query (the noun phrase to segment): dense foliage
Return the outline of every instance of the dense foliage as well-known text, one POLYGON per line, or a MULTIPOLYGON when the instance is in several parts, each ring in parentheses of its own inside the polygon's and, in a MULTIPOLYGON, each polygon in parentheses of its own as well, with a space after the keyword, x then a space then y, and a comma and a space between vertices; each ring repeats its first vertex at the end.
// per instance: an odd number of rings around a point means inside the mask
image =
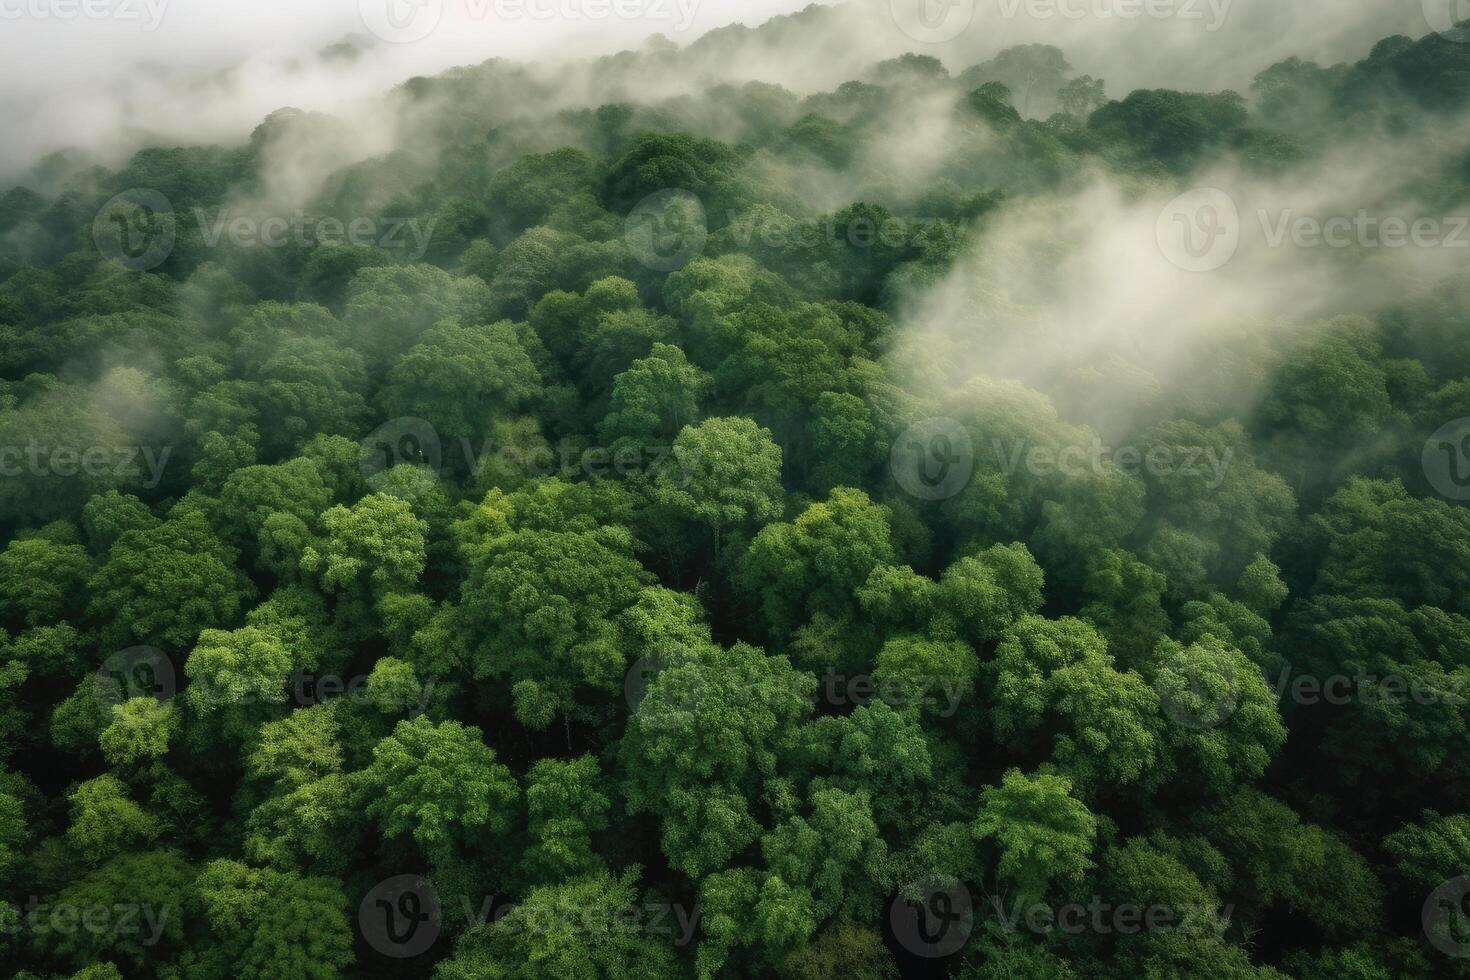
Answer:
MULTIPOLYGON (((1250 94, 1137 91, 1114 100, 1053 48, 1023 47, 962 71, 910 54, 830 91, 802 95, 759 81, 664 101, 549 112, 549 83, 500 61, 406 82, 381 107, 399 148, 331 171, 278 244, 212 231, 277 199, 282 173, 349 142, 335 119, 282 109, 239 147, 150 147, 114 171, 62 153, 0 199, 0 919, 0 959, 27 977, 886 977, 1377 978, 1470 976, 1460 902, 1470 865, 1470 512, 1425 469, 1425 439, 1470 411, 1466 281, 1385 286, 1381 303, 1310 323, 1219 322, 1169 378, 1146 349, 1070 348, 1038 314, 1070 248, 1065 223, 1032 255, 1032 281, 976 278, 965 301, 993 333, 956 338, 905 326, 914 302, 995 243, 1005 217, 1105 178, 1132 195, 1175 194, 1222 161, 1264 178, 1307 173, 1353 133, 1391 134, 1470 109, 1470 44, 1389 38, 1356 64, 1282 63, 1262 73, 1250 94), (920 106, 942 121, 947 165, 920 182, 885 147, 895 120, 920 106), (1102 435, 1138 455, 1094 455, 1096 395, 1134 406, 1102 435), (987 371, 987 349, 1020 339, 1048 368, 987 371), (358 219, 376 229, 370 243, 343 240, 358 219)), ((593 67, 611 80, 718 53, 720 32, 682 52, 658 43, 593 67)), ((1465 157, 1425 193, 1448 211, 1470 196, 1465 157)))

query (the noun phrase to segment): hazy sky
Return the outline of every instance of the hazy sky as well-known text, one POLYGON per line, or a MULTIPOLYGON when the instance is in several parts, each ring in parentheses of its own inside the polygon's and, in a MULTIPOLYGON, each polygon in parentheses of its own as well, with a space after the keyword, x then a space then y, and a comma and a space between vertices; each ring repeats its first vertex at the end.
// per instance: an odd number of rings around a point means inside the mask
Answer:
POLYGON ((223 139, 277 107, 329 108, 338 101, 378 91, 405 78, 499 55, 527 59, 608 53, 628 47, 657 32, 683 43, 713 28, 732 23, 759 24, 773 15, 805 6, 796 0, 103 0, 0 0, 0 176, 34 160, 35 154, 69 144, 107 148, 122 125, 175 132, 181 113, 194 125, 198 143, 223 139), (325 46, 351 37, 373 49, 351 65, 337 61, 325 72, 315 56, 325 46), (190 93, 210 110, 196 113, 180 102, 181 81, 215 77, 216 84, 190 93), (229 104, 217 98, 228 89, 229 104))
MULTIPOLYGON (((0 0, 0 182, 23 170, 42 153, 68 145, 88 147, 112 162, 142 142, 203 143, 238 141, 268 112, 283 105, 329 110, 341 102, 384 90, 402 79, 500 55, 529 60, 608 53, 634 45, 655 32, 684 44, 713 28, 736 22, 752 25, 808 5, 802 0, 0 0), (322 48, 350 37, 372 47, 353 62, 320 59, 322 48)), ((1045 42, 1060 45, 1078 70, 1107 78, 1111 96, 1145 84, 1189 88, 1244 86, 1257 71, 1290 54, 1327 61, 1361 58, 1370 42, 1397 31, 1418 37, 1456 10, 1470 16, 1470 0, 854 0, 868 16, 820 50, 748 60, 748 75, 791 85, 830 84, 853 77, 877 59, 910 50, 937 55, 956 71, 1016 43, 1045 42)), ((738 78, 738 66, 719 65, 717 71, 738 78)))

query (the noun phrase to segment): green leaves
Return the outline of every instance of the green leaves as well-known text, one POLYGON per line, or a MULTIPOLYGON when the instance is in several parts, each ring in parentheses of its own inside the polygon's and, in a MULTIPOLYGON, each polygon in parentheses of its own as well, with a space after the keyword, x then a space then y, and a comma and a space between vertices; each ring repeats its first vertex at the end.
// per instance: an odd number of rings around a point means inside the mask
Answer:
POLYGON ((330 879, 254 869, 233 860, 213 861, 200 872, 195 888, 207 923, 221 945, 209 950, 213 968, 231 968, 237 976, 258 980, 287 975, 324 980, 334 977, 352 960, 352 934, 346 918, 347 902, 340 885, 330 879))
POLYGON ((156 839, 162 830, 157 820, 148 814, 127 796, 127 787, 116 776, 104 775, 81 784, 68 796, 71 807, 71 820, 66 839, 87 862, 96 863, 156 839))
POLYGON ((510 771, 496 761, 496 753, 484 743, 478 730, 450 720, 435 725, 424 716, 399 722, 391 735, 374 746, 372 764, 364 771, 362 785, 368 800, 366 812, 378 820, 387 835, 410 834, 431 857, 444 856, 451 847, 475 842, 482 833, 499 834, 509 830, 519 804, 520 791, 510 771))
POLYGON ((780 637, 788 634, 802 622, 805 613, 824 612, 838 616, 854 608, 853 595, 877 566, 893 563, 887 508, 874 504, 863 491, 837 487, 825 502, 812 504, 792 522, 769 525, 758 533, 737 566, 735 581, 757 598, 767 628, 780 637))
MULTIPOLYGON (((518 696, 521 721, 542 729, 551 721, 547 706, 563 712, 572 707, 575 692, 582 684, 610 694, 620 684, 630 659, 612 619, 635 602, 650 577, 632 556, 633 539, 623 527, 604 526, 591 530, 543 530, 536 526, 537 499, 519 495, 505 499, 497 492, 490 494, 471 518, 464 552, 470 570, 461 591, 463 616, 476 635, 475 668, 477 676, 506 678, 515 684, 533 680, 539 688, 518 696), (524 520, 516 511, 529 508, 524 520)), ((579 501, 567 498, 562 504, 575 508, 579 501)))
POLYGON ((781 453, 768 432, 747 418, 717 418, 684 428, 673 442, 672 457, 660 467, 656 481, 655 500, 681 517, 709 526, 717 537, 724 531, 744 526, 764 524, 779 516, 782 510, 781 453))
POLYGON ((1090 856, 1097 830, 1097 817, 1070 795, 1071 783, 1065 777, 1043 774, 1026 776, 1014 768, 1006 773, 999 785, 986 788, 982 794, 982 805, 972 829, 978 840, 991 842, 998 855, 996 873, 1003 883, 1014 888, 1019 899, 1026 904, 1041 900, 1053 884, 1075 883, 1092 864, 1090 856))
POLYGON ((491 420, 512 413, 542 393, 542 378, 508 319, 488 326, 463 326, 449 319, 425 331, 419 343, 394 362, 380 397, 386 417, 408 417, 426 420, 444 440, 466 438, 483 431, 491 420))
POLYGON ((201 511, 180 508, 159 526, 128 531, 121 536, 89 584, 91 595, 87 615, 102 623, 100 632, 106 643, 119 647, 138 642, 178 650, 190 646, 202 630, 223 625, 234 617, 250 593, 249 583, 235 567, 236 554, 212 533, 201 511))
MULTIPOLYGON (((1275 191, 1324 186, 1347 158, 1375 175, 1374 199, 1451 215, 1470 192, 1454 114, 1470 106, 1470 47, 1448 34, 1383 40, 1364 60, 1325 67, 1293 59, 1262 71, 1251 94, 1126 90, 1114 102, 1052 45, 1014 46, 969 69, 915 53, 880 61, 847 82, 828 63, 860 12, 819 6, 760 28, 730 27, 682 47, 660 39, 556 78, 500 58, 405 83, 371 113, 388 139, 364 156, 341 120, 284 110, 237 148, 144 148, 119 170, 61 152, 0 201, 0 958, 20 977, 195 980, 431 974, 440 980, 802 977, 880 980, 917 970, 913 933, 952 920, 974 927, 941 970, 962 978, 1418 978, 1454 974, 1452 887, 1470 868, 1470 521, 1456 419, 1470 414, 1470 288, 1414 248, 1316 251, 1304 297, 1345 303, 1344 316, 1300 325, 1248 297, 1249 322, 1162 308, 1185 294, 1203 310, 1253 259, 1176 291, 1150 237, 1228 231, 1229 215, 1157 215, 1157 205, 1207 178, 1247 216, 1260 208, 1235 177, 1269 171, 1275 191), (97 208, 126 187, 165 193, 179 209, 173 252, 150 272, 111 267, 100 253, 138 245, 97 208), (434 891, 440 913, 425 953, 398 962, 360 915, 404 878, 434 891), (224 222, 265 207, 304 207, 312 238, 250 248, 205 243, 189 216, 224 222), (827 80, 798 91, 705 70, 759 48, 762 65, 806 60, 827 80), (918 493, 898 463, 942 428, 945 494, 918 493), (416 251, 323 238, 361 223, 414 229, 416 251), (938 882, 1003 921, 917 900, 938 882), (653 77, 693 80, 676 98, 643 99, 653 77), (1385 133, 1409 167, 1374 166, 1385 133), (675 223, 695 247, 668 259, 675 223)), ((323 51, 318 68, 376 54, 346 43, 323 51)), ((1270 231, 1301 228, 1281 193, 1270 231)), ((136 212, 139 235, 168 223, 136 212)))
POLYGON ((325 538, 320 549, 307 547, 302 558, 303 568, 320 574, 324 590, 330 592, 349 592, 366 587, 376 596, 411 590, 424 568, 426 523, 418 518, 407 501, 382 494, 370 494, 349 508, 338 505, 320 516, 325 538))
POLYGON ((1286 732, 1274 696, 1258 668, 1245 656, 1214 635, 1208 634, 1187 648, 1177 642, 1165 640, 1159 650, 1160 667, 1153 684, 1163 713, 1170 722, 1165 728, 1165 740, 1178 767, 1211 790, 1218 793, 1240 779, 1259 777, 1286 739, 1286 732))

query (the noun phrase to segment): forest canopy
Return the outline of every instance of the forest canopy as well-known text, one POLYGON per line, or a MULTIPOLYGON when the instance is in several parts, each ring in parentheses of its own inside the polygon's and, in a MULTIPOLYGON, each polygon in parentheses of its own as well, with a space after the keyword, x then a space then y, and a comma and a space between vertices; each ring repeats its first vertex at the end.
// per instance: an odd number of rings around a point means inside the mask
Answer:
POLYGON ((503 58, 406 81, 374 103, 391 149, 362 154, 347 120, 283 107, 235 144, 146 146, 119 163, 72 151, 46 156, 0 198, 0 960, 20 978, 558 977, 1355 978, 1470 978, 1470 128, 1470 28, 1384 39, 1337 65, 1292 58, 1262 68, 1246 91, 1112 90, 1051 44, 1014 45, 976 64, 947 63, 916 46, 831 88, 803 91, 757 77, 639 101, 637 80, 757 40, 818 43, 824 15, 811 12, 677 46, 662 39, 579 68, 610 100, 568 106, 549 78, 503 58))

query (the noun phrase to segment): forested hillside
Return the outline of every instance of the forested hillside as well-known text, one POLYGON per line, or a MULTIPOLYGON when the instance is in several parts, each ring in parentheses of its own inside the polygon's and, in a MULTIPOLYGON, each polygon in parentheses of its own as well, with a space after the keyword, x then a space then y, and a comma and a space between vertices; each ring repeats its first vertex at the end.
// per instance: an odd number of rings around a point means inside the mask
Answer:
POLYGON ((818 11, 763 27, 647 46, 578 67, 579 105, 547 74, 503 59, 407 81, 371 105, 373 151, 358 121, 282 108, 239 145, 145 147, 114 169, 77 152, 52 154, 0 198, 0 962, 21 978, 844 978, 1470 978, 1470 230, 1470 33, 1387 38, 1343 64, 1281 61, 1241 92, 1113 91, 1049 45, 1015 46, 980 64, 946 64, 916 48, 825 91, 699 78, 740 43, 821 49, 818 11), (692 94, 641 99, 642 81, 679 72, 692 94))

